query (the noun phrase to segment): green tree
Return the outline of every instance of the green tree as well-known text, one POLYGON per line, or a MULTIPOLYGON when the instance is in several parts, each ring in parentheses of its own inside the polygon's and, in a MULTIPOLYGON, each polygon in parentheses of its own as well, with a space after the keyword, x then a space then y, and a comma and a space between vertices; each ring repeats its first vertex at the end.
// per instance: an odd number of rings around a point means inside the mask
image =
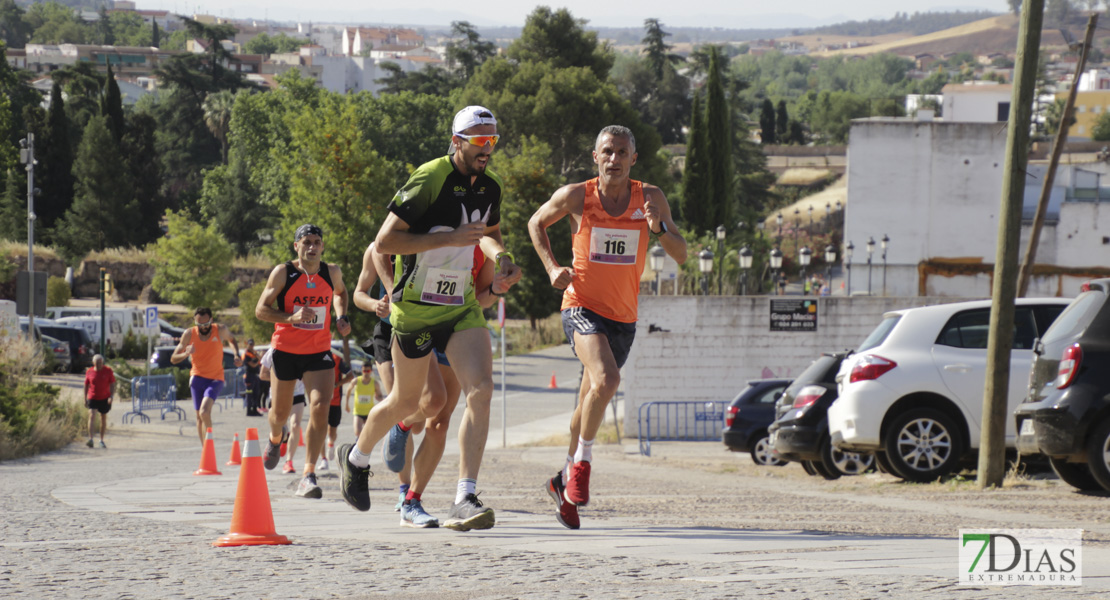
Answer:
POLYGON ((165 200, 161 194, 162 176, 155 140, 157 125, 152 116, 146 113, 135 113, 130 116, 122 144, 122 148, 131 178, 135 198, 138 204, 140 217, 133 238, 135 245, 142 246, 155 240, 162 235, 160 221, 167 207, 165 200))
POLYGON ((708 200, 709 196, 707 170, 706 123, 702 106, 702 96, 700 90, 694 96, 686 150, 686 157, 683 180, 683 190, 680 214, 687 227, 696 230, 704 230, 711 227, 712 218, 708 200))
MULTIPOLYGON (((291 141, 285 155, 276 157, 289 179, 289 198, 280 205, 281 220, 274 235, 275 243, 268 250, 275 262, 289 259, 294 231, 301 224, 311 222, 323 228, 325 243, 324 261, 341 266, 348 286, 353 286, 361 269, 363 253, 374 232, 378 230, 385 214, 385 203, 374 203, 374 199, 390 197, 395 189, 391 165, 374 150, 361 131, 358 111, 353 97, 330 94, 321 98, 319 105, 286 115, 291 141)), ((352 311, 351 322, 357 337, 369 336, 376 319, 373 315, 360 311, 352 311)))
POLYGON ((186 214, 166 211, 167 234, 156 242, 151 262, 155 269, 152 286, 157 293, 173 303, 191 307, 207 306, 217 310, 227 307, 236 290, 237 284, 230 276, 234 253, 231 245, 218 234, 213 226, 205 228, 190 220, 186 214))
POLYGON ((66 98, 65 104, 66 112, 74 132, 78 134, 78 139, 73 140, 75 144, 79 142, 79 136, 86 126, 90 118, 101 113, 101 97, 105 79, 91 62, 83 61, 70 66, 60 68, 52 73, 52 79, 61 85, 66 98))
POLYGON ((1110 141, 1110 113, 1106 113, 1104 112, 1097 118, 1091 130, 1091 141, 1110 141))
POLYGON ((733 201, 733 155, 730 108, 726 100, 722 79, 721 52, 717 49, 712 49, 710 55, 710 64, 706 89, 706 156, 708 185, 707 198, 710 202, 712 220, 708 225, 715 227, 714 223, 730 223, 734 221, 735 208, 733 201))
POLYGON ((268 55, 280 53, 286 53, 297 52, 305 44, 304 40, 299 39, 288 36, 283 33, 279 33, 275 36, 271 36, 264 32, 252 38, 243 46, 243 52, 247 54, 255 54, 268 55))
POLYGON ((764 99, 761 108, 759 121, 760 125, 761 139, 761 143, 768 145, 777 143, 776 134, 777 134, 776 117, 773 105, 770 99, 764 99))
POLYGON ((787 104, 785 100, 781 99, 776 104, 775 118, 776 130, 776 137, 780 143, 784 143, 786 139, 788 132, 789 116, 787 108, 787 104))
POLYGON ((672 34, 663 31, 661 22, 653 17, 644 20, 645 36, 640 42, 645 46, 643 52, 645 61, 649 70, 655 75, 656 80, 662 80, 666 66, 674 67, 682 62, 682 57, 670 52, 673 46, 666 44, 666 38, 672 34))
MULTIPOLYGON (((208 25, 182 16, 186 29, 193 38, 201 40, 205 46, 204 56, 207 58, 206 71, 210 78, 212 89, 222 89, 226 86, 222 79, 228 76, 238 80, 237 74, 228 72, 225 66, 231 62, 233 57, 230 51, 223 46, 223 41, 233 39, 238 30, 234 26, 227 24, 208 25)), ((227 87, 238 87, 242 83, 236 82, 227 87)))
POLYGON ((102 5, 98 13, 98 18, 95 25, 95 30, 93 36, 95 42, 102 45, 112 46, 116 44, 113 28, 107 11, 107 7, 102 5))
MULTIPOLYGON (((374 98, 369 95, 359 95, 356 104, 363 130, 372 147, 393 164, 394 188, 398 188, 405 182, 416 167, 433 158, 443 154, 448 140, 455 107, 449 98, 438 95, 416 94, 412 92, 403 92, 399 94, 387 94, 374 98)), ((387 197, 376 200, 384 203, 390 201, 387 197)))
POLYGON ((111 64, 108 64, 105 78, 104 89, 101 99, 101 114, 106 117, 109 128, 117 141, 121 141, 125 132, 125 120, 120 89, 112 71, 111 64))
MULTIPOLYGON (((4 179, 4 194, 0 203, 0 239, 16 241, 26 240, 27 235, 26 222, 27 224, 26 182, 14 168, 9 167, 6 171, 4 179)), ((0 97, 0 109, 4 103, 0 97)), ((2 280, 7 281, 8 277, 2 280)))
POLYGON ((24 11, 12 0, 0 0, 0 38, 9 48, 23 48, 30 38, 32 31, 24 19, 24 11))
POLYGON ((43 176, 40 187, 42 195, 36 203, 37 225, 48 234, 73 203, 74 191, 73 165, 74 160, 71 130, 60 85, 57 81, 52 85, 50 105, 47 120, 47 134, 41 149, 36 149, 43 172, 43 176))
POLYGON ((389 74, 374 81, 385 86, 380 90, 380 94, 396 94, 407 91, 423 94, 429 94, 447 96, 460 85, 460 81, 441 68, 429 65, 418 71, 404 72, 399 64, 389 61, 384 61, 378 65, 389 74))
MULTIPOLYGON (((1045 121, 1044 128, 1046 137, 1055 136, 1059 129, 1063 116, 1066 103, 1065 98, 1058 98, 1048 106, 1045 111, 1045 121)), ((1073 111, 1072 117, 1067 126, 1069 128, 1076 123, 1076 119, 1073 111)))
MULTIPOLYGON (((522 140, 519 152, 498 154, 496 170, 505 183, 507 201, 501 205, 501 227, 506 248, 513 253, 523 273, 522 279, 506 297, 507 310, 514 315, 522 315, 529 319, 534 330, 537 321, 559 310, 562 296, 552 286, 542 263, 533 248, 527 226, 532 215, 562 183, 558 173, 548 165, 549 147, 532 136, 522 140)), ((571 261, 569 219, 564 219, 548 230, 553 252, 561 264, 569 265, 571 261)))
POLYGON ((228 90, 221 90, 216 92, 212 92, 207 95, 202 105, 205 124, 220 144, 221 150, 221 162, 227 165, 228 155, 228 144, 227 135, 230 124, 231 114, 234 103, 234 94, 228 90))
POLYGON ((110 131, 105 116, 96 116, 89 120, 73 167, 76 180, 76 192, 74 202, 57 227, 56 242, 60 252, 69 264, 77 264, 90 250, 103 250, 109 247, 125 247, 133 245, 134 233, 138 227, 139 206, 134 197, 130 174, 120 148, 110 131))
POLYGON ((246 163, 236 152, 229 165, 217 165, 205 173, 199 204, 202 217, 209 223, 213 224, 222 237, 232 244, 237 254, 244 255, 259 244, 259 230, 269 225, 270 208, 259 204, 257 191, 252 187, 246 163))
POLYGON ((156 48, 160 47, 161 40, 161 36, 159 27, 156 20, 152 20, 152 25, 151 46, 156 48))
POLYGON ((577 19, 565 8, 554 11, 546 6, 538 6, 528 16, 520 36, 508 48, 506 54, 510 59, 520 62, 544 62, 558 69, 574 67, 583 67, 591 69, 598 79, 605 79, 613 63, 613 54, 607 43, 599 45, 597 32, 585 30, 586 20, 577 19))
POLYGON ((85 44, 92 41, 92 33, 88 27, 83 24, 75 10, 57 2, 32 3, 23 17, 33 33, 29 42, 35 43, 56 44, 64 43, 85 44))
POLYGON ((453 21, 451 25, 451 34, 454 39, 446 44, 446 59, 449 67, 461 69, 463 82, 470 79, 481 64, 496 54, 496 45, 491 42, 482 40, 476 29, 468 21, 453 21))
POLYGON ((47 282, 47 306, 68 306, 72 295, 69 285, 63 277, 50 276, 47 282))
POLYGON ((822 91, 819 93, 811 92, 799 99, 798 113, 807 114, 809 127, 815 141, 820 144, 847 144, 851 119, 867 117, 869 109, 867 99, 854 93, 840 91, 836 92, 822 91))
POLYGON ((666 144, 682 143, 685 139, 684 131, 690 111, 690 82, 669 63, 663 63, 662 78, 657 78, 644 58, 627 55, 618 55, 610 74, 610 80, 617 88, 621 96, 631 103, 644 122, 654 127, 666 144))
POLYGON ((254 285, 241 289, 238 294, 238 304, 240 308, 240 324, 243 328, 244 338, 253 338, 257 340, 269 340, 274 332, 274 324, 255 318, 253 307, 255 307, 265 288, 267 282, 261 281, 254 285))

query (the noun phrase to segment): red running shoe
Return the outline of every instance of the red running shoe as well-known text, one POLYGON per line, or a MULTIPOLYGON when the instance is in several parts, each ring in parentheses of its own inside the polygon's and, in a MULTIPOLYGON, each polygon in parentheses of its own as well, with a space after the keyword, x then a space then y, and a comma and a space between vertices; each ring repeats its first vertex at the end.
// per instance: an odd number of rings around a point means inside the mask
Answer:
POLYGON ((579 461, 571 465, 567 482, 564 493, 565 499, 570 503, 579 506, 586 506, 589 501, 589 481, 591 466, 590 461, 579 461))
POLYGON ((564 499, 564 489, 561 472, 559 472, 551 479, 546 484, 545 489, 555 502, 557 507, 557 520, 565 527, 569 529, 579 529, 580 523, 577 506, 569 502, 564 499))

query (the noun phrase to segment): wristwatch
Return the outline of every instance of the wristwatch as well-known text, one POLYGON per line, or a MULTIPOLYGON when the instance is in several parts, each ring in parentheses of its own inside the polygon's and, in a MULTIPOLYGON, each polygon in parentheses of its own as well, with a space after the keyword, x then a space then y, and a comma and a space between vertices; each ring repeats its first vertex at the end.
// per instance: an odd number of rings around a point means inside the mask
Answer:
POLYGON ((657 232, 651 231, 652 234, 657 236, 662 235, 668 232, 668 229, 664 220, 660 220, 661 231, 657 232))

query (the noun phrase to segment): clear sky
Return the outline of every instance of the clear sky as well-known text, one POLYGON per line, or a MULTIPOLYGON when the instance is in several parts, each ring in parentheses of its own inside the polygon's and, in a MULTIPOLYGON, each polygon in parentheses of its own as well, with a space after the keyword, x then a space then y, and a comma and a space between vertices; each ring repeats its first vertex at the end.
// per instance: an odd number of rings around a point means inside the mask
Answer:
POLYGON ((640 27, 646 18, 659 18, 665 26, 753 28, 809 27, 845 21, 892 17, 897 12, 921 12, 955 10, 987 10, 1004 13, 1008 8, 1006 0, 851 0, 843 3, 826 0, 789 0, 782 2, 769 2, 765 0, 639 0, 632 2, 600 2, 596 0, 557 0, 550 3, 514 0, 485 0, 477 2, 433 0, 238 0, 234 2, 207 0, 135 0, 139 9, 164 9, 183 14, 201 13, 238 19, 249 18, 308 22, 389 23, 448 26, 452 20, 466 20, 477 25, 521 25, 535 6, 545 4, 554 8, 567 7, 575 17, 586 19, 594 26, 640 27))

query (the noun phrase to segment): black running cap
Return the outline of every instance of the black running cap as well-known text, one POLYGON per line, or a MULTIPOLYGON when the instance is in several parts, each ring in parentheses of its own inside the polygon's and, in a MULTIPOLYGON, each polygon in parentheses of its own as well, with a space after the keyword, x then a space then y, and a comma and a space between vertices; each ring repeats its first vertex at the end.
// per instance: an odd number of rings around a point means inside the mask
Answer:
POLYGON ((295 242, 308 235, 315 235, 323 237, 323 232, 321 228, 312 224, 304 224, 297 228, 294 238, 295 242))

